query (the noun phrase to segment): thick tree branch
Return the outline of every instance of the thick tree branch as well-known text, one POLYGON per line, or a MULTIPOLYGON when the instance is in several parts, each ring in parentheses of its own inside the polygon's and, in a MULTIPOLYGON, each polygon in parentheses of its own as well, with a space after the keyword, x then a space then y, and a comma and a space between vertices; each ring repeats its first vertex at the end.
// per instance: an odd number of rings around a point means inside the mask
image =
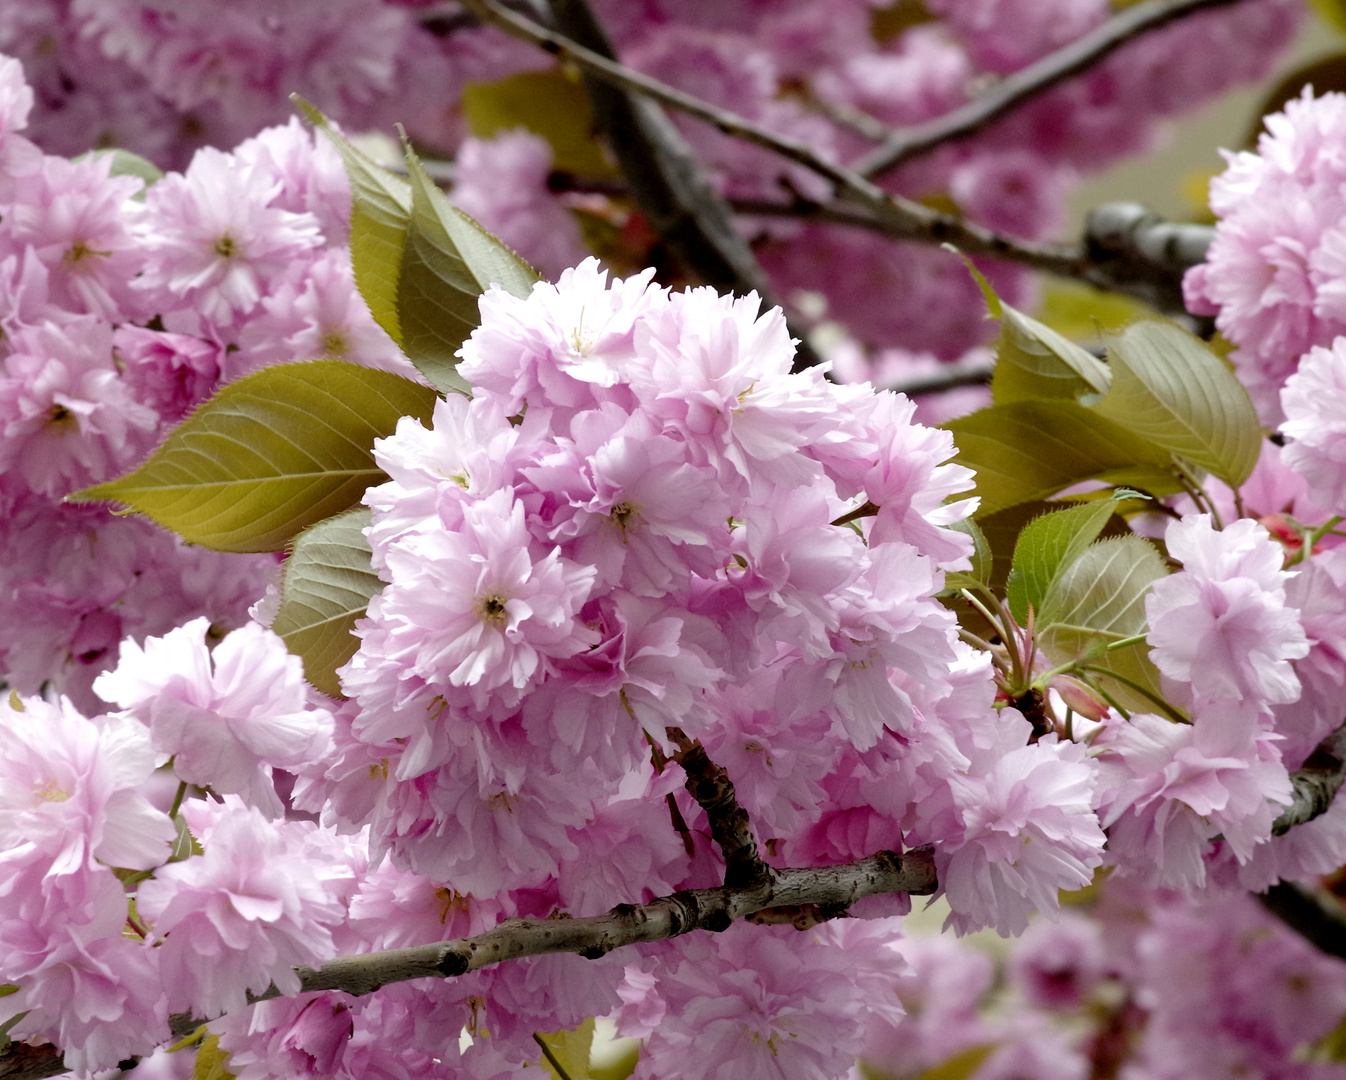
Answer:
POLYGON ((1276 818, 1272 826, 1272 835, 1283 835, 1295 826, 1312 820, 1327 811, 1346 778, 1346 723, 1319 743, 1302 767, 1290 773, 1294 801, 1276 818))
POLYGON ((946 143, 975 134, 1000 117, 1061 82, 1084 71, 1132 39, 1203 9, 1229 5, 1240 0, 1144 0, 1117 13, 1088 34, 1001 80, 992 89, 960 107, 930 121, 891 133, 880 146, 856 163, 857 172, 873 177, 946 143))
MULTIPOLYGON (((884 850, 861 860, 831 867, 782 869, 748 887, 727 886, 679 892, 644 905, 620 904, 603 915, 581 918, 511 919, 478 936, 423 946, 337 958, 318 968, 297 968, 303 992, 333 990, 363 996, 391 983, 426 977, 456 977, 508 960, 557 953, 574 953, 592 960, 627 945, 664 940, 696 930, 722 931, 738 920, 770 908, 822 908, 839 914, 862 897, 897 892, 926 895, 934 892, 937 884, 932 851, 926 847, 900 854, 884 850)), ((66 1071, 56 1048, 16 1044, 0 1060, 0 1077, 4 1080, 40 1080, 66 1071)), ((175 1016, 175 1030, 180 1034, 192 1031, 203 1021, 175 1016)), ((282 996, 273 988, 251 1000, 257 1001, 282 996)))

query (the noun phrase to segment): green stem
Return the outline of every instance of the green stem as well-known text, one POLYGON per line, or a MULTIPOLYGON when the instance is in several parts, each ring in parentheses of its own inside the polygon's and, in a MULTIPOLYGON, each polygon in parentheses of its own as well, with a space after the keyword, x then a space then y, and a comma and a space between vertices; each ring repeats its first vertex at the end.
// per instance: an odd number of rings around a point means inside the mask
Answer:
POLYGON ((571 1080, 564 1067, 540 1034, 534 1033, 533 1038, 541 1048, 545 1058, 555 1071, 560 1080, 571 1080))
MULTIPOLYGON (((1078 670, 1104 675, 1119 682, 1143 696, 1160 708, 1175 722, 1187 724, 1190 720, 1177 711, 1173 706, 1155 693, 1137 682, 1111 669, 1096 665, 1083 664, 1078 670)), ((1112 705, 1112 701, 1101 686, 1094 686, 1112 705)))
POLYGON ((170 818, 176 818, 180 810, 188 789, 188 784, 184 781, 180 783, 169 813, 170 818))
POLYGON ((1105 648, 1108 652, 1144 643, 1148 640, 1145 634, 1138 634, 1109 643, 1105 648))

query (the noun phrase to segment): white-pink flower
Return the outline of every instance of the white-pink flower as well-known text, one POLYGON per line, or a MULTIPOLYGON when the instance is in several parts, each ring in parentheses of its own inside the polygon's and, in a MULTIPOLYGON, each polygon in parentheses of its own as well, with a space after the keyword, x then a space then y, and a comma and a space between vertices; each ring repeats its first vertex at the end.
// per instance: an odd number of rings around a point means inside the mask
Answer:
POLYGON ((1237 520, 1222 530, 1214 530, 1208 515, 1190 515, 1170 525, 1165 537, 1169 553, 1183 563, 1184 570, 1155 582, 1146 603, 1152 659, 1164 675, 1189 685, 1198 701, 1239 702, 1255 711, 1259 705, 1291 702, 1300 694, 1300 684, 1290 662, 1308 654, 1309 644, 1295 609, 1286 606, 1282 547, 1271 540, 1263 526, 1249 519, 1237 520))
POLYGON ((54 704, 31 698, 0 703, 0 733, 5 749, 0 758, 0 850, 11 851, 26 847, 47 865, 47 884, 60 886, 99 861, 108 866, 139 870, 152 869, 168 859, 175 829, 169 817, 149 803, 143 788, 155 768, 155 755, 143 725, 111 715, 89 721, 64 700, 54 704))
POLYGON ((273 983, 284 993, 295 994, 301 988, 295 965, 322 963, 336 952, 330 930, 344 917, 345 909, 331 883, 323 880, 302 844, 313 826, 305 822, 269 824, 256 809, 232 801, 215 810, 195 801, 188 821, 205 836, 205 854, 163 867, 138 889, 138 910, 163 940, 158 950, 171 1010, 210 1016, 245 1007, 247 992, 260 993, 273 983))
POLYGON ((997 744, 979 753, 968 775, 953 777, 951 787, 963 834, 935 847, 940 883, 952 910, 945 923, 962 933, 992 925, 1002 934, 1018 934, 1026 928, 1028 914, 1035 909, 1050 914, 1059 909, 1058 891, 1079 889, 1091 882, 1093 870, 1101 864, 1104 836, 1093 808, 1095 778, 1082 744, 1058 742, 1053 734, 1034 744, 1022 745, 1028 727, 1003 717, 997 744))
POLYGON ((154 748, 173 757, 174 771, 186 782, 210 787, 218 793, 237 793, 273 818, 283 809, 271 781, 270 766, 294 769, 318 760, 331 745, 331 714, 309 705, 301 662, 270 629, 251 623, 229 634, 210 652, 205 641, 209 623, 204 616, 142 646, 129 639, 122 643, 118 666, 95 681, 95 691, 149 725, 154 748))

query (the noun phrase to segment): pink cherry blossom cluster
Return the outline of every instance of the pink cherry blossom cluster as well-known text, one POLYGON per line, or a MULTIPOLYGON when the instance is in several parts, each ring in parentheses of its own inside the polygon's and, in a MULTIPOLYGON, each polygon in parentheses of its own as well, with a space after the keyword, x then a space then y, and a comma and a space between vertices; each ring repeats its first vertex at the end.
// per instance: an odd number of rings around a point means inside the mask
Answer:
MULTIPOLYGON (((551 277, 586 255, 585 239, 570 210, 580 209, 601 235, 630 225, 629 208, 598 193, 557 196, 548 189, 552 147, 522 128, 486 139, 470 137, 460 104, 465 87, 548 66, 548 56, 471 20, 451 5, 429 6, 417 0, 289 0, 281 9, 258 0, 233 3, 225 18, 209 0, 27 0, 0 14, 0 48, 27 63, 36 93, 35 139, 49 151, 75 155, 90 146, 122 146, 172 168, 184 168, 202 145, 230 146, 287 117, 286 95, 298 91, 348 128, 388 130, 401 122, 418 142, 458 159, 457 201, 551 277)), ((605 1, 593 5, 626 64, 843 161, 856 161, 874 145, 845 120, 855 112, 896 128, 932 120, 968 102, 985 86, 1096 29, 1113 10, 1107 0, 943 0, 919 7, 914 25, 887 25, 873 0, 783 0, 737 4, 605 1)), ((970 219, 1015 236, 1044 240, 1059 231, 1064 197, 1080 176, 1151 145, 1164 118, 1196 107, 1239 83, 1259 78, 1294 34, 1299 0, 1247 0, 1149 34, 975 136, 942 147, 880 178, 894 192, 956 208, 970 219)), ((772 218, 743 219, 778 292, 789 300, 806 293, 826 300, 825 318, 841 322, 858 341, 956 358, 985 339, 981 295, 956 257, 853 229, 772 218)), ((718 187, 728 195, 779 201, 828 197, 828 187, 806 170, 693 121, 676 120, 718 187)), ((990 260, 984 269, 1007 302, 1031 307, 1033 283, 1026 270, 990 260)), ((645 265, 648 243, 624 234, 625 260, 645 265)))
POLYGON ((183 174, 170 174, 148 188, 134 175, 117 175, 115 157, 101 153, 72 160, 41 153, 22 133, 35 98, 17 59, 0 58, 0 466, 0 668, 8 684, 27 694, 49 684, 91 711, 100 706, 88 687, 127 635, 161 634, 202 613, 224 628, 240 625, 276 570, 273 556, 225 555, 185 545, 148 522, 60 502, 70 492, 130 471, 181 418, 223 383, 267 364, 327 356, 414 373, 390 339, 376 326, 354 287, 346 244, 349 193, 338 155, 295 122, 263 132, 230 154, 203 148, 183 174))
MULTIPOLYGON (((1107 1047, 1081 1042, 1081 1016, 1104 1014, 1135 1052, 1126 1076, 1321 1074, 1286 1060, 1346 1011, 1343 968, 1270 929, 1238 892, 1324 875, 1346 862, 1346 806, 1276 837, 1271 823, 1291 798, 1290 774, 1339 723, 1346 675, 1346 564, 1330 526, 1340 501, 1333 395, 1346 352, 1315 348, 1284 391, 1286 449, 1271 444, 1238 498, 1209 481, 1205 506, 1173 498, 1163 540, 1175 566, 1146 596, 1147 650, 1162 681, 1154 713, 1112 710, 1041 736, 996 694, 990 654, 970 646, 937 594, 971 556, 969 487, 949 433, 920 425, 907 398, 790 370, 794 349, 780 312, 702 289, 667 291, 646 273, 615 280, 589 259, 522 298, 490 290, 459 367, 474 392, 439 402, 428 426, 408 417, 375 450, 389 481, 367 492, 374 565, 385 587, 371 602, 337 701, 312 690, 278 636, 243 613, 267 586, 274 558, 203 553, 138 520, 60 503, 69 491, 127 470, 216 386, 267 364, 327 354, 415 376, 355 293, 344 243, 348 195, 336 155, 294 124, 265 131, 228 153, 209 148, 147 189, 99 155, 72 162, 44 155, 21 134, 33 98, 15 60, 0 60, 0 506, 0 666, 15 692, 0 707, 0 984, 0 1023, 13 1039, 55 1043, 82 1076, 168 1043, 171 1013, 208 1017, 239 1078, 535 1076, 534 1038, 603 1015, 644 1044, 636 1076, 843 1078, 858 1059, 913 1075, 972 1048, 991 1046, 976 1077, 1089 1076, 1107 1047), (515 917, 582 916, 723 880, 723 861, 676 765, 670 728, 680 728, 730 773, 768 863, 812 867, 931 844, 951 929, 1027 933, 1009 961, 1010 1004, 988 1010, 992 961, 949 942, 902 937, 902 896, 857 901, 850 920, 806 928, 745 925, 586 958, 548 955, 356 996, 326 991, 245 1006, 250 993, 299 991, 294 966, 477 934, 515 917), (1030 922, 1112 869, 1089 920, 1030 922)), ((980 64, 1015 66, 1051 46, 1033 35, 1078 32, 1064 16, 1004 27, 993 4, 948 6, 980 64)), ((717 34, 746 34, 770 5, 686 5, 717 34)), ((1327 141, 1286 176, 1333 158, 1327 141)), ((142 1066, 180 1075, 184 1057, 142 1066)), ((1293 127, 1321 106, 1292 105, 1293 127)))

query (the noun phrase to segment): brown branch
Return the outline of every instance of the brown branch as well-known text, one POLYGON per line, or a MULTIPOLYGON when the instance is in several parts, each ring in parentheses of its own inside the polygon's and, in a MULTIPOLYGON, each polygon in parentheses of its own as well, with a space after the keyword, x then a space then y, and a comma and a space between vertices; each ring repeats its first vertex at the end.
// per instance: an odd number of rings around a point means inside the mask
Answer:
POLYGON ((682 767, 687 777, 685 787, 707 815, 713 838, 720 848, 726 863, 725 886, 751 888, 771 880, 774 871, 760 857, 747 812, 737 802, 734 786, 725 769, 711 761, 699 740, 692 740, 678 727, 668 727, 667 736, 679 749, 673 759, 682 767))
POLYGON ((1293 793, 1293 802, 1273 821, 1272 834, 1278 836, 1283 835, 1295 826, 1310 821, 1326 812, 1346 778, 1346 725, 1345 723, 1320 742, 1301 767, 1290 774, 1293 793))
POLYGON ((767 149, 814 172, 831 183, 840 198, 866 208, 888 236, 937 244, 951 243, 968 254, 1002 257, 1050 273, 1075 278, 1087 277, 1089 265, 1082 251, 1013 240, 954 215, 942 213, 900 196, 891 195, 855 171, 823 157, 804 142, 784 136, 606 58, 567 37, 504 8, 497 0, 462 0, 466 6, 503 29, 579 66, 587 74, 700 119, 724 133, 767 149))
MULTIPOLYGON (((317 968, 297 967, 302 992, 339 991, 359 996, 371 993, 385 985, 418 978, 459 976, 508 960, 557 953, 574 953, 591 960, 631 944, 664 940, 698 930, 723 931, 735 921, 771 908, 812 907, 840 914, 862 897, 896 892, 923 895, 934 893, 937 883, 932 850, 924 847, 900 855, 886 850, 856 861, 831 867, 782 869, 748 887, 723 886, 711 889, 687 890, 642 905, 620 904, 603 915, 582 918, 510 919, 480 935, 441 943, 337 958, 317 968)), ((16 1044, 0 1060, 0 1077, 4 1080, 40 1080, 66 1071, 56 1048, 16 1044)), ((204 1021, 175 1016, 175 1031, 188 1033, 204 1021)), ((273 987, 249 999, 257 1002, 282 995, 273 987)))
POLYGON ((1346 915, 1338 903, 1322 890, 1313 890, 1294 883, 1281 881, 1271 886, 1266 892, 1256 895, 1263 907, 1320 950, 1329 955, 1346 959, 1346 915))
POLYGON ((858 172, 867 177, 878 175, 946 143, 976 134, 1000 117, 1065 80, 1084 71, 1131 40, 1201 10, 1231 4, 1239 0, 1146 0, 1124 9, 1086 35, 1001 80, 994 88, 953 111, 924 123, 893 132, 880 145, 855 164, 858 172))

